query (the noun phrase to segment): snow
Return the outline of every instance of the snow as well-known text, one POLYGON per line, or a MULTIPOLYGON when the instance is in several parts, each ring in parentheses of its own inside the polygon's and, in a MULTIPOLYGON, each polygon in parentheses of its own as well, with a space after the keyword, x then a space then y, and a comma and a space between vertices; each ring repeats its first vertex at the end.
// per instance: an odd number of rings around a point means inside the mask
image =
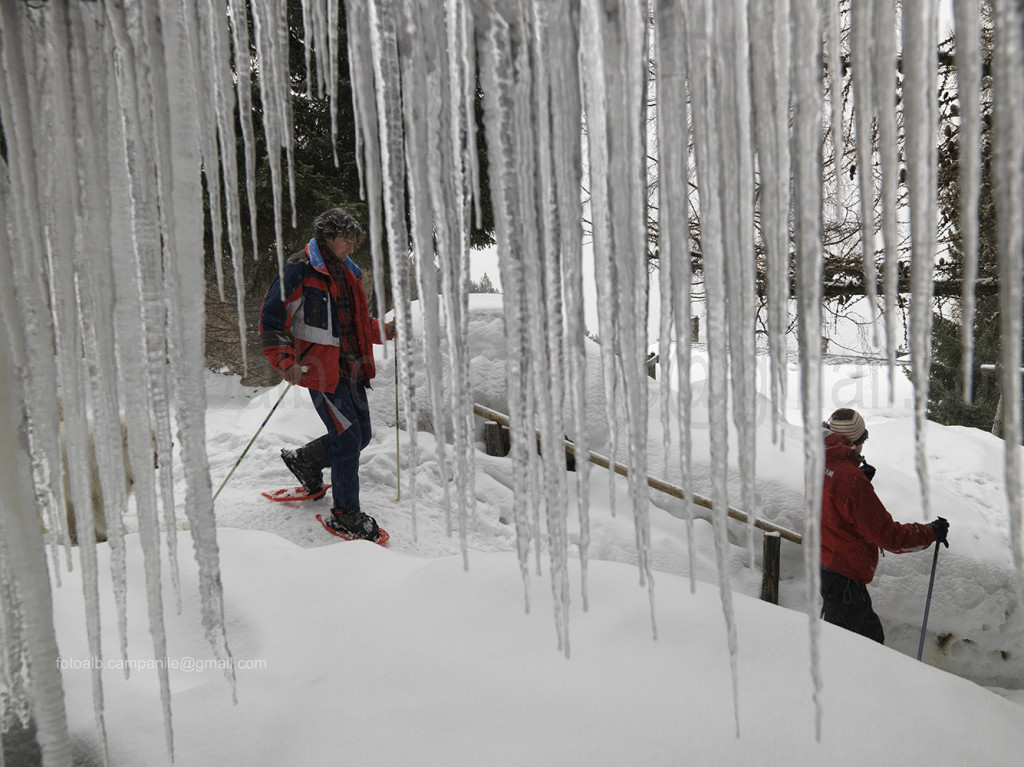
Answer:
MULTIPOLYGON (((484 456, 477 419, 476 520, 468 527, 469 571, 464 570, 459 539, 447 533, 443 486, 452 471, 437 466, 432 434, 420 432, 416 457, 418 530, 413 540, 407 482, 414 465, 405 430, 400 431, 403 493, 395 504, 396 441, 393 356, 379 348, 378 372, 370 398, 375 434, 361 465, 362 504, 392 534, 388 547, 329 538, 313 517, 330 503, 274 504, 257 493, 294 483, 278 456, 280 447, 300 445, 321 429, 305 391, 290 390, 216 504, 226 627, 237 679, 237 705, 203 634, 198 575, 192 562, 181 564, 182 613, 165 616, 176 764, 272 765, 383 764, 761 764, 784 757, 788 764, 1012 764, 1024 753, 1024 624, 1014 591, 1000 440, 977 430, 927 424, 932 511, 950 519, 950 548, 940 552, 923 664, 915 657, 933 551, 886 556, 870 589, 887 634, 886 648, 824 623, 820 628, 822 732, 816 741, 802 547, 784 541, 779 608, 759 601, 760 557, 750 569, 744 524, 730 522, 728 563, 739 652, 729 656, 709 516, 694 523, 696 589, 691 591, 683 502, 652 493, 650 559, 658 608, 658 639, 652 639, 647 589, 639 584, 634 526, 625 479, 615 481, 617 515, 611 516, 607 474, 596 467, 590 477, 589 611, 580 606, 580 560, 570 551, 572 654, 568 661, 559 650, 547 573, 530 575, 531 610, 527 614, 513 528, 511 459, 484 456), (731 661, 737 668, 739 738, 731 691, 731 661)), ((848 363, 825 367, 825 409, 850 404, 861 409, 871 434, 864 453, 878 469, 874 485, 899 521, 921 521, 910 381, 898 370, 890 406, 886 368, 848 363)), ((102 674, 111 765, 166 764, 160 692, 145 611, 128 609, 128 658, 137 665, 126 680, 120 657, 107 657, 102 674)), ((78 562, 52 593, 70 731, 80 764, 99 763, 78 562)), ((236 377, 207 372, 206 434, 213 481, 219 484, 284 390, 243 388, 236 377)), ((765 518, 802 531, 803 464, 800 450, 780 451, 770 440, 771 414, 762 395, 757 420, 758 505, 765 518)), ((502 296, 470 296, 470 359, 475 400, 504 412, 502 296)), ((705 495, 711 482, 706 387, 701 379, 702 346, 694 346, 694 490, 705 495)), ((126 535, 128 604, 146 602, 144 558, 133 516, 126 535)), ((107 544, 98 546, 104 647, 118 646, 107 544)), ((589 409, 600 414, 599 350, 588 340, 589 409)), ((650 380, 649 450, 661 451, 659 384, 650 380)), ((786 430, 794 447, 800 433, 798 387, 790 380, 786 430)), ((595 427, 588 434, 594 452, 607 448, 608 434, 595 427)), ((433 418, 425 401, 418 411, 426 424, 433 418)), ((570 514, 570 542, 579 529, 570 514)))

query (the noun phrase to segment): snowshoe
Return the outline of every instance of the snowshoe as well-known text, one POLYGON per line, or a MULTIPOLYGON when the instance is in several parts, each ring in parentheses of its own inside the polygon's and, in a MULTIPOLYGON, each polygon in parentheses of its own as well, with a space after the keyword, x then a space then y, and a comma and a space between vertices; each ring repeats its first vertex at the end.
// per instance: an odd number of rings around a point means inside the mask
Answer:
POLYGON ((275 491, 267 491, 261 492, 262 496, 270 500, 277 502, 296 502, 312 500, 316 500, 325 496, 327 491, 332 486, 326 483, 317 494, 309 494, 304 487, 288 487, 279 489, 275 491))
MULTIPOLYGON (((347 541, 358 540, 365 540, 361 537, 356 537, 344 532, 342 532, 330 525, 323 515, 317 513, 316 518, 327 532, 334 536, 347 541)), ((386 546, 390 538, 389 533, 383 528, 379 528, 378 537, 372 542, 380 546, 386 546)))
POLYGON ((333 508, 331 515, 323 520, 323 524, 332 530, 354 538, 376 541, 380 533, 379 527, 373 518, 358 510, 333 508))
POLYGON ((281 454, 282 459, 288 468, 301 484, 310 498, 323 496, 324 491, 322 469, 317 469, 307 463, 300 458, 298 452, 294 450, 282 449, 281 454))

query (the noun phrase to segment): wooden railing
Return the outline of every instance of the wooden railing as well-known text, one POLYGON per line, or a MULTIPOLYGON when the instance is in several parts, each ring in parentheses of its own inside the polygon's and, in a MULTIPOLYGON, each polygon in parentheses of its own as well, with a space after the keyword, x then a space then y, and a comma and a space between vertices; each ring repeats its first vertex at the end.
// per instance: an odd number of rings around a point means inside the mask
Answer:
MULTIPOLYGON (((762 599, 777 603, 778 593, 780 538, 802 545, 802 535, 763 519, 754 519, 753 526, 765 532, 762 586, 762 599)), ((687 496, 682 488, 659 479, 647 476, 647 485, 653 489, 682 500, 687 500, 687 496)), ((603 467, 623 476, 628 476, 628 468, 604 456, 588 451, 586 457, 590 462, 603 467)), ((511 424, 507 415, 478 404, 473 404, 474 413, 507 429, 511 424)), ((726 510, 728 517, 749 525, 749 515, 740 510, 730 507, 726 510)), ((712 500, 692 493, 688 499, 696 505, 713 510, 712 500)), ((563 444, 566 454, 576 459, 581 458, 574 443, 566 439, 563 444)), ((488 446, 498 444, 500 440, 488 439, 488 446)))

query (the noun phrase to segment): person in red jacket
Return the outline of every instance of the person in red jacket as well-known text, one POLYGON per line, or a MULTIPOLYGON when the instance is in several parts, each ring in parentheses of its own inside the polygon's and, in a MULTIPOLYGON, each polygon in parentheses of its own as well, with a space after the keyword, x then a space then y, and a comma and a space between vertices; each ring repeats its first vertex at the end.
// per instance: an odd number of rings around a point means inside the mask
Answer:
MULTIPOLYGON (((372 344, 380 341, 378 322, 370 318, 367 299, 361 281, 362 272, 350 257, 365 235, 353 215, 338 207, 323 212, 314 222, 315 236, 302 250, 288 258, 282 274, 271 283, 262 305, 260 324, 263 353, 285 381, 308 388, 315 408, 328 432, 296 450, 282 449, 283 461, 313 499, 325 495, 322 470, 330 467, 333 505, 327 525, 353 536, 376 541, 380 533, 376 521, 360 509, 358 472, 360 452, 368 445, 372 434, 366 393, 375 374, 372 344)), ((385 325, 387 339, 392 337, 393 324, 385 325)))
POLYGON ((947 545, 948 522, 941 518, 927 524, 902 524, 895 522, 875 493, 871 481, 876 470, 865 462, 861 452, 869 434, 862 416, 855 410, 844 408, 835 411, 825 424, 825 465, 821 525, 821 592, 824 620, 883 643, 884 633, 880 620, 873 609, 866 585, 873 580, 881 549, 895 553, 919 551, 928 548, 934 541, 947 545))

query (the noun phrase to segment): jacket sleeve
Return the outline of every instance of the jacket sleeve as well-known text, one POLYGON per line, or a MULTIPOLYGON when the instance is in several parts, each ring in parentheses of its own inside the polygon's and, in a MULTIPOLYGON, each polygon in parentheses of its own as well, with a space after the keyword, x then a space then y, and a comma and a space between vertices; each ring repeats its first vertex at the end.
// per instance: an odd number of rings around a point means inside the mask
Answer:
POLYGON ((865 476, 855 477, 852 495, 853 520, 858 532, 866 539, 878 547, 894 553, 905 553, 923 550, 936 541, 936 534, 929 525, 913 523, 902 524, 895 521, 878 498, 873 487, 865 476))
POLYGON ((282 301, 281 281, 280 276, 274 278, 267 292, 262 305, 260 319, 260 331, 263 353, 273 367, 283 371, 296 362, 295 341, 291 331, 291 313, 288 309, 288 303, 294 301, 301 296, 302 282, 302 270, 300 266, 286 263, 284 273, 285 297, 282 301))

